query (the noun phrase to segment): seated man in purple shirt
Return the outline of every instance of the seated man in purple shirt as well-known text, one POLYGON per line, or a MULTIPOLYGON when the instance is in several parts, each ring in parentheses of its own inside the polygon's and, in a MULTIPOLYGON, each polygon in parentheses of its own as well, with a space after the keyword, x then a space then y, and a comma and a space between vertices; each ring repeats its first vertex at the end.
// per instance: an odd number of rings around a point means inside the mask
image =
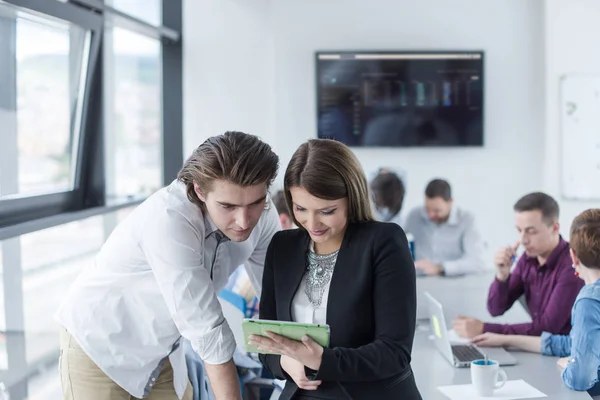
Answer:
POLYGON ((522 197, 514 206, 516 227, 519 233, 519 240, 515 245, 500 249, 495 255, 496 277, 490 288, 487 305, 489 311, 492 316, 503 315, 523 294, 533 322, 514 324, 502 324, 486 323, 470 317, 460 317, 453 322, 453 328, 461 337, 470 338, 485 332, 505 334, 540 335, 544 330, 553 334, 568 334, 571 329, 571 309, 582 286, 583 282, 574 275, 569 254, 569 244, 559 235, 559 206, 553 198, 543 193, 535 192, 522 197), (522 244, 525 250, 511 273, 511 268, 516 258, 516 249, 522 244))

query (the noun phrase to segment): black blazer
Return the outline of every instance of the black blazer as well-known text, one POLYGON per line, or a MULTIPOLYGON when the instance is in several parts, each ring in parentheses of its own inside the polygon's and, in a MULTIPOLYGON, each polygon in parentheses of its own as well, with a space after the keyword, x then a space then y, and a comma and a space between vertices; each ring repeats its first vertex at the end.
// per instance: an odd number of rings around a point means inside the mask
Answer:
MULTIPOLYGON (((389 399, 417 400, 421 398, 416 387, 410 365, 416 315, 416 285, 415 270, 404 231, 395 223, 368 222, 348 224, 330 283, 327 307, 327 323, 330 327, 330 347, 324 350, 320 369, 316 371, 307 370, 307 376, 323 382, 317 391, 301 391, 282 369, 279 355, 260 355, 261 360, 277 379, 288 379, 280 399, 284 400, 305 394, 319 398, 384 400, 389 399)), ((266 256, 260 307, 260 319, 291 321, 292 301, 306 270, 310 237, 303 228, 278 232, 271 241, 266 256)))

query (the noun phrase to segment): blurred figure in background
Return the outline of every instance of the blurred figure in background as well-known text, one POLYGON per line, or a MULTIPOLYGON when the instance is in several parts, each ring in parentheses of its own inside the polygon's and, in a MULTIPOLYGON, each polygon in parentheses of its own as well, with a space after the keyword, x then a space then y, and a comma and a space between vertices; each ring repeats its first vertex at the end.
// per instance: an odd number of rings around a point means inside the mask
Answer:
POLYGON ((397 174, 388 169, 380 168, 378 174, 371 182, 370 186, 375 212, 376 219, 383 222, 394 222, 401 225, 401 221, 400 212, 402 208, 405 195, 405 187, 403 182, 397 174))
POLYGON ((450 185, 447 181, 440 179, 434 179, 427 186, 425 192, 425 205, 414 208, 409 214, 403 228, 414 236, 416 267, 418 272, 428 275, 458 275, 475 272, 481 269, 484 264, 482 256, 483 250, 483 241, 476 227, 473 214, 454 205, 450 185))

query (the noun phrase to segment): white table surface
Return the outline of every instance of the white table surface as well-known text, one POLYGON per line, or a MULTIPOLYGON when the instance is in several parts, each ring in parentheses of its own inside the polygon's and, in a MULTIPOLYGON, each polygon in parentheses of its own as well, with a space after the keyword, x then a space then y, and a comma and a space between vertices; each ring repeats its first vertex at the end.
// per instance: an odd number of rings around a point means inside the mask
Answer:
MULTIPOLYGON (((428 291, 443 305, 448 325, 459 314, 471 316, 490 322, 517 323, 530 321, 529 315, 517 301, 504 316, 492 318, 487 311, 486 303, 488 290, 493 278, 493 272, 454 278, 417 278, 419 318, 427 314, 421 307, 425 306, 423 292, 428 291)), ((430 337, 431 333, 427 321, 420 319, 416 332, 412 356, 412 366, 416 381, 424 400, 448 400, 437 388, 441 386, 471 383, 469 368, 454 368, 438 351, 430 337)), ((586 392, 578 392, 570 390, 563 384, 557 364, 557 358, 524 352, 510 351, 518 361, 518 365, 503 367, 510 380, 523 379, 547 395, 544 399, 553 400, 575 400, 592 399, 586 392)))

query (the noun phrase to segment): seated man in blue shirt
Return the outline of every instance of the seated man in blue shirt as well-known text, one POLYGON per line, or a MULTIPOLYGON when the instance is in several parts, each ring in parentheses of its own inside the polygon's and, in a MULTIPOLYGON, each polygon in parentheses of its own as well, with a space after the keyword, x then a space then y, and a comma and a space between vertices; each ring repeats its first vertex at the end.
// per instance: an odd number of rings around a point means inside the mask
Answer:
POLYGON ((450 184, 446 181, 441 179, 434 179, 427 186, 425 192, 425 207, 417 207, 410 212, 403 227, 407 233, 412 234, 414 238, 415 256, 415 268, 424 275, 459 275, 478 271, 484 264, 482 257, 483 247, 481 236, 476 228, 473 214, 454 205, 452 197, 450 184))

